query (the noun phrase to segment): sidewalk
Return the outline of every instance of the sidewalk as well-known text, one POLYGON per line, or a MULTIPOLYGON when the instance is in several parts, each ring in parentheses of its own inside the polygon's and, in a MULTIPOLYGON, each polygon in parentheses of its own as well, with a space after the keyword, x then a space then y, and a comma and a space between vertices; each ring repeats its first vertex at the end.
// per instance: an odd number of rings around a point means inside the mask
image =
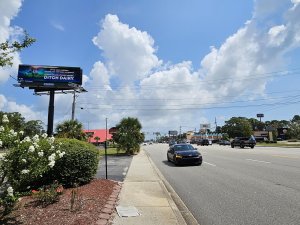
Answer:
POLYGON ((112 224, 117 225, 186 225, 185 220, 189 220, 188 224, 198 224, 184 205, 180 199, 180 211, 173 200, 176 195, 178 200, 179 198, 175 193, 171 193, 173 189, 170 187, 160 173, 152 161, 142 149, 141 152, 133 157, 131 164, 121 190, 119 197, 120 198, 118 206, 127 207, 132 206, 136 208, 141 215, 134 217, 120 217, 116 214, 112 224), (169 186, 168 189, 165 186, 169 186), (184 215, 185 219, 183 217, 182 214, 184 215))

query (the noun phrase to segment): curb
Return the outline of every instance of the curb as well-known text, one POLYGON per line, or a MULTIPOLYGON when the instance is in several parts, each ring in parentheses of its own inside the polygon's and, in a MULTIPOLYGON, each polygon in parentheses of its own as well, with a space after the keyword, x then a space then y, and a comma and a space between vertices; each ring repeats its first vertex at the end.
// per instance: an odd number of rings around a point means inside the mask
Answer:
POLYGON ((192 214, 181 199, 177 194, 172 187, 164 177, 152 160, 148 152, 144 151, 151 164, 152 167, 155 171, 160 179, 160 184, 164 191, 168 197, 168 201, 174 213, 177 218, 178 223, 181 225, 199 225, 199 224, 192 214))
POLYGON ((120 182, 116 182, 118 183, 114 186, 113 191, 107 200, 105 205, 104 206, 101 210, 101 213, 99 214, 99 218, 96 222, 95 224, 98 225, 108 225, 112 224, 112 222, 116 214, 115 208, 117 204, 119 199, 119 195, 122 188, 122 183, 120 182))

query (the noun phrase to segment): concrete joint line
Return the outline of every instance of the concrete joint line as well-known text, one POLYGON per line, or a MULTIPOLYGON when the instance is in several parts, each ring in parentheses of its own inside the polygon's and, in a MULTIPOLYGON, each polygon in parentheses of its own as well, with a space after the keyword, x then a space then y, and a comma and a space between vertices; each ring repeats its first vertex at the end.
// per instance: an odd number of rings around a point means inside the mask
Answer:
POLYGON ((150 162, 150 163, 154 170, 157 174, 160 179, 159 183, 164 191, 168 197, 168 201, 180 225, 199 225, 199 224, 192 214, 188 209, 184 203, 177 194, 172 187, 164 177, 157 167, 156 167, 154 163, 147 152, 145 152, 146 155, 150 162))

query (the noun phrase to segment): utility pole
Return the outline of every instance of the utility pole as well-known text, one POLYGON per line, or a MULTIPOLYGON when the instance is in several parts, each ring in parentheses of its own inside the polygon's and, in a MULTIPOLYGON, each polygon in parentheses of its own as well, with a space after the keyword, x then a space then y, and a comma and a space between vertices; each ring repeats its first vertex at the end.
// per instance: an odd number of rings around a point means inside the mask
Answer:
POLYGON ((75 118, 75 109, 76 97, 77 97, 79 96, 74 94, 76 93, 74 89, 73 96, 72 111, 72 115, 71 120, 74 120, 75 118))
POLYGON ((76 99, 75 95, 75 91, 74 89, 73 97, 72 110, 72 115, 71 120, 74 120, 75 114, 75 97, 76 99))

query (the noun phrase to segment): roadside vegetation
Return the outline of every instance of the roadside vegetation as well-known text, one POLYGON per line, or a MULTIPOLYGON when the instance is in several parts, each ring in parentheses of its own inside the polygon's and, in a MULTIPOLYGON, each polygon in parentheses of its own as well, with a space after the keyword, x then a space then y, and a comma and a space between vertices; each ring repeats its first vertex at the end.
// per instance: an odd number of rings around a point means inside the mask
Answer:
MULTIPOLYGON (((20 113, 8 113, 0 112, 0 216, 0 220, 13 211, 20 197, 25 196, 31 196, 36 199, 38 205, 46 206, 59 201, 59 197, 66 188, 75 188, 91 182, 94 178, 96 174, 100 157, 105 154, 105 150, 98 147, 88 142, 88 138, 83 131, 81 123, 77 120, 71 121, 65 121, 59 124, 56 129, 57 133, 56 137, 49 137, 43 129, 42 122, 37 120, 25 122, 25 120, 20 113)), ((107 144, 107 155, 115 155, 134 154, 139 152, 139 146, 144 140, 144 135, 140 132, 142 124, 135 118, 124 118, 117 126, 117 131, 114 135, 114 139, 111 145, 107 144)))

